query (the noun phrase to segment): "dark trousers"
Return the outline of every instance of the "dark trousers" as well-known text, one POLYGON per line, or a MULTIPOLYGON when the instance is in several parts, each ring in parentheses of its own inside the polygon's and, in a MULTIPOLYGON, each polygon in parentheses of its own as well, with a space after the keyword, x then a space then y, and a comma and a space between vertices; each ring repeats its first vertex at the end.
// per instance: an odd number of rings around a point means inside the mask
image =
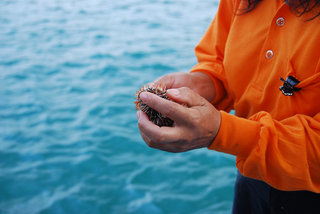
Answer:
POLYGON ((233 207, 233 214, 276 214, 280 213, 291 214, 320 214, 320 194, 315 193, 307 191, 281 191, 274 188, 264 182, 242 176, 238 171, 235 187, 235 191, 233 207))

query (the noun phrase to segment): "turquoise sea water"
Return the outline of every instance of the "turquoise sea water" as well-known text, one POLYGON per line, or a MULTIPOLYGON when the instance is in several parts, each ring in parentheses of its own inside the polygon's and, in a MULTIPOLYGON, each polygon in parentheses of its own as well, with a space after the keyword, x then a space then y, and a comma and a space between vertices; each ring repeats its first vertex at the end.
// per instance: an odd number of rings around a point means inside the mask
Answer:
POLYGON ((167 73, 182 71, 187 72, 196 62, 193 50, 199 40, 214 16, 218 4, 218 0, 178 0, 122 0, 0 0, 0 7, 0 213, 93 213, 180 214, 230 213, 233 194, 233 184, 236 173, 233 157, 204 149, 180 154, 172 154, 152 149, 146 146, 139 135, 133 101, 135 91, 144 84, 153 80, 167 73))

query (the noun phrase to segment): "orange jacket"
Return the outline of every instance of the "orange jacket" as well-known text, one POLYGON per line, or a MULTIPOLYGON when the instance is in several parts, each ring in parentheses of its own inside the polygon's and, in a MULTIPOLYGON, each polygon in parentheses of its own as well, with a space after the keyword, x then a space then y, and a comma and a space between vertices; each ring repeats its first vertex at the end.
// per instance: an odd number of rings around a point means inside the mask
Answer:
POLYGON ((244 14, 239 14, 239 0, 221 0, 218 11, 215 18, 195 50, 199 62, 190 72, 203 72, 210 76, 215 85, 217 94, 212 104, 221 110, 222 120, 219 132, 215 139, 208 148, 237 156, 236 163, 239 170, 245 176, 261 180, 280 190, 307 190, 320 193, 320 22, 319 18, 307 22, 308 16, 297 17, 282 0, 264 0, 251 12, 244 14), (299 92, 294 92, 293 96, 285 96, 278 88, 284 84, 279 78, 285 79, 290 75, 301 81, 296 87, 302 88, 299 92), (234 109, 236 116, 224 112, 234 109))

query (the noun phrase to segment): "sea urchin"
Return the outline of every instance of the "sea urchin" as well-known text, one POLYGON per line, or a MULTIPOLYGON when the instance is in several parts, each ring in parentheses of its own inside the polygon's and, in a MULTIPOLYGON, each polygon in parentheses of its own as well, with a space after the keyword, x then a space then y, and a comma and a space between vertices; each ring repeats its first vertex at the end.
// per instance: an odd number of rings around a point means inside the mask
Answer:
POLYGON ((137 101, 135 102, 136 106, 136 110, 140 110, 144 112, 148 115, 150 121, 159 126, 168 126, 172 127, 174 123, 174 121, 169 118, 166 117, 159 112, 151 108, 143 102, 140 98, 140 94, 143 92, 149 92, 155 94, 160 97, 169 100, 171 99, 167 96, 166 89, 158 85, 158 86, 147 87, 143 87, 138 91, 136 93, 136 97, 137 101))

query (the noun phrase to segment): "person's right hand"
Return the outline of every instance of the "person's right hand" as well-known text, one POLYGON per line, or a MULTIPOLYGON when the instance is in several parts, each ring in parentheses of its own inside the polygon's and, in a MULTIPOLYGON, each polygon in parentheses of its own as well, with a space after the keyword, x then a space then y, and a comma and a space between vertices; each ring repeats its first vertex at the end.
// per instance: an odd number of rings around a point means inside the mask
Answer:
POLYGON ((151 122, 148 117, 147 114, 142 111, 137 111, 138 124, 141 136, 150 147, 170 152, 183 152, 204 147, 208 147, 214 140, 219 130, 221 122, 221 113, 212 105, 206 100, 198 94, 186 87, 182 87, 178 89, 168 89, 167 94, 172 101, 161 98, 153 93, 145 92, 140 93, 142 101, 153 109, 165 116, 174 120, 175 124, 171 127, 164 126, 160 127, 151 122), (180 105, 179 103, 182 103, 186 105, 180 105))
POLYGON ((190 73, 176 72, 178 73, 173 73, 165 75, 157 79, 153 82, 148 84, 148 86, 156 85, 160 85, 165 88, 168 89, 187 87, 191 89, 206 99, 210 102, 214 99, 215 95, 215 87, 211 79, 208 75, 198 72, 190 73))

